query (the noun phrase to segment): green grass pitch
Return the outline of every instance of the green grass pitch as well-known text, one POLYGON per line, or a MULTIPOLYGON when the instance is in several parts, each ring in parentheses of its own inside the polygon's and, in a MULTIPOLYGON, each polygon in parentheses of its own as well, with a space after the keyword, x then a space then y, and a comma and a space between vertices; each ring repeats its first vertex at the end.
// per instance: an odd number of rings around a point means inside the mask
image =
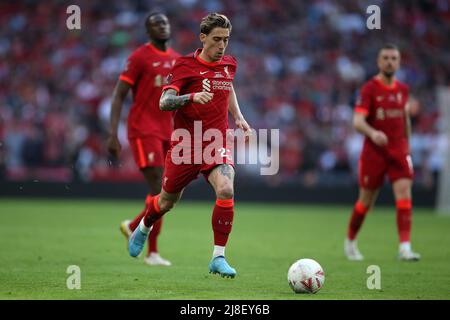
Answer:
POLYGON ((359 238, 360 249, 367 259, 362 262, 348 262, 343 255, 343 243, 351 206, 316 206, 236 203, 233 230, 226 251, 228 262, 238 270, 236 279, 226 279, 207 273, 212 251, 211 203, 194 203, 182 200, 172 212, 166 215, 159 243, 160 253, 172 261, 172 267, 150 267, 144 264, 142 258, 135 259, 128 256, 125 241, 119 230, 121 220, 132 217, 142 209, 140 201, 0 199, 0 299, 264 299, 450 299, 450 218, 435 215, 428 209, 416 209, 414 213, 412 238, 414 250, 422 254, 422 260, 416 263, 400 262, 396 260, 398 247, 394 207, 378 207, 368 215, 359 238), (314 258, 324 267, 326 277, 324 287, 315 295, 293 294, 286 280, 288 267, 299 258, 314 258), (78 265, 81 270, 81 290, 69 290, 65 283, 69 276, 66 272, 68 265, 78 265), (381 290, 368 290, 366 283, 369 276, 366 269, 371 265, 378 265, 381 270, 381 290))

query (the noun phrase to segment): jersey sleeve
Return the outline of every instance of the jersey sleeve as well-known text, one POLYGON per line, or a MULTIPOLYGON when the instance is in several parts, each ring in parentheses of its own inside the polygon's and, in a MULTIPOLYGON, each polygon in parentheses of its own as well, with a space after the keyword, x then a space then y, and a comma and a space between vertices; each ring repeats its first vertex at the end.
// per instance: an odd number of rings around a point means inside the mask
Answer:
POLYGON ((190 74, 190 69, 183 61, 177 60, 171 71, 167 77, 166 81, 167 85, 166 85, 161 89, 164 91, 168 89, 173 89, 180 93, 181 89, 185 86, 189 79, 191 75, 190 74))
POLYGON ((371 105, 371 91, 369 86, 365 85, 364 85, 360 91, 355 104, 354 112, 360 113, 366 116, 366 118, 369 114, 371 105))
POLYGON ((125 68, 121 74, 119 78, 121 80, 126 82, 132 86, 136 83, 140 76, 143 69, 142 66, 142 62, 140 57, 136 52, 132 54, 131 54, 128 59, 125 68))
POLYGON ((237 70, 237 61, 235 57, 230 55, 231 56, 227 56, 227 65, 225 71, 226 72, 228 76, 232 76, 233 79, 235 75, 237 70))
POLYGON ((234 67, 235 68, 237 68, 237 60, 234 56, 228 55, 226 57, 226 64, 227 64, 234 67))

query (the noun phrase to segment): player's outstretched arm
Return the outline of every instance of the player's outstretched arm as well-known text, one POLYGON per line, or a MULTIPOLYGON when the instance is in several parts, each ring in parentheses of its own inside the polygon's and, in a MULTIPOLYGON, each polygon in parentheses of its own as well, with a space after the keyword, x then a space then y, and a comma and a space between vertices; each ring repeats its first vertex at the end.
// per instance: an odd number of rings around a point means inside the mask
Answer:
POLYGON ((365 115, 361 113, 357 112, 355 112, 353 118, 353 125, 356 130, 365 135, 372 140, 375 144, 379 146, 383 146, 387 145, 388 141, 388 139, 385 133, 374 128, 367 123, 365 115))
POLYGON ((159 106, 162 111, 173 111, 178 109, 191 102, 202 104, 205 104, 212 100, 213 96, 213 93, 205 92, 200 92, 182 95, 178 97, 178 92, 174 89, 169 88, 164 90, 161 96, 159 106))
POLYGON ((249 131, 251 129, 250 127, 244 118, 241 112, 237 98, 236 94, 234 90, 234 87, 232 87, 231 95, 229 101, 229 107, 228 109, 231 114, 235 120, 235 123, 237 127, 241 129, 245 132, 249 131))
POLYGON ((107 148, 109 153, 118 158, 121 150, 121 146, 117 135, 121 112, 123 103, 126 97, 131 86, 126 81, 119 80, 116 85, 113 92, 111 108, 110 117, 110 133, 107 142, 107 148))

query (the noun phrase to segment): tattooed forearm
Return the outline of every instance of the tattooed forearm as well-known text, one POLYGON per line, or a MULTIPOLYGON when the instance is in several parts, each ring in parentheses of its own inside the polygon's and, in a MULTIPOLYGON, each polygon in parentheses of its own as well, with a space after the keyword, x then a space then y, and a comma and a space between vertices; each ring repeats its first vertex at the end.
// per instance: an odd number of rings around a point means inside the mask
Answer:
POLYGON ((231 180, 233 179, 234 175, 234 170, 231 165, 227 164, 222 164, 221 166, 220 164, 219 170, 220 174, 227 177, 231 180))
POLYGON ((171 111, 176 110, 180 108, 190 102, 190 95, 188 94, 180 96, 177 95, 177 91, 173 89, 169 89, 164 91, 160 99, 159 105, 161 110, 164 111, 171 111))

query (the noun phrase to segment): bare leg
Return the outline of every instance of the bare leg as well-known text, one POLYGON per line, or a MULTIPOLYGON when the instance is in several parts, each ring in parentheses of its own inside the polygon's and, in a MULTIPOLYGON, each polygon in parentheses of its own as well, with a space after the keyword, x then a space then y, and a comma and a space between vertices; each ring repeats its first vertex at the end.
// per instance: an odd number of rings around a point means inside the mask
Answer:
POLYGON ((214 243, 213 258, 209 266, 210 273, 218 273, 223 277, 234 277, 236 274, 236 270, 228 265, 225 259, 225 248, 229 235, 231 232, 234 215, 234 202, 233 198, 234 194, 234 189, 233 185, 234 179, 234 170, 232 166, 227 164, 221 164, 213 169, 208 178, 208 179, 216 194, 216 202, 212 216, 212 225, 214 236, 214 243))
POLYGON ((379 189, 370 189, 360 188, 359 191, 358 201, 362 203, 364 206, 370 210, 373 206, 374 205, 379 193, 379 189))
POLYGON ((151 202, 148 206, 148 209, 145 214, 138 227, 133 233, 130 238, 129 245, 129 252, 132 257, 137 257, 141 252, 144 246, 153 224, 157 221, 174 206, 176 202, 180 199, 182 192, 176 193, 168 193, 162 190, 160 194, 153 197, 151 202))
POLYGON ((396 200, 397 218, 397 225, 400 243, 399 248, 399 257, 401 260, 412 261, 416 261, 420 259, 420 255, 412 251, 410 239, 410 235, 412 220, 412 202, 411 198, 412 180, 407 178, 402 178, 393 182, 393 192, 396 200))
POLYGON ((379 192, 379 189, 373 189, 359 188, 359 194, 358 199, 354 206, 348 227, 347 236, 344 246, 344 250, 345 254, 349 260, 356 261, 363 260, 363 256, 359 251, 356 240, 356 237, 364 221, 366 215, 375 202, 379 192))

